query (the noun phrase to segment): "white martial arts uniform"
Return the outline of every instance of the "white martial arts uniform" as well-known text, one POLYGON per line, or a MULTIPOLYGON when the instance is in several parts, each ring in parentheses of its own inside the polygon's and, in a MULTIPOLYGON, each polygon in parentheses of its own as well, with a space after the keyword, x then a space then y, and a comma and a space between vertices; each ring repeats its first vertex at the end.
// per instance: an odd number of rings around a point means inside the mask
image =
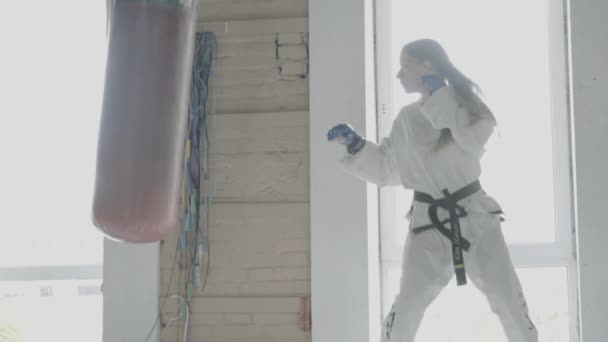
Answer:
MULTIPOLYGON (((446 189, 451 193, 477 180, 481 173, 479 159, 495 125, 494 119, 482 119, 471 126, 468 112, 457 100, 453 88, 448 86, 440 89, 423 102, 418 101, 405 107, 394 121, 390 135, 377 144, 368 141, 359 153, 344 156, 341 163, 347 171, 361 179, 383 186, 396 185, 426 193, 437 199, 444 197, 441 190, 446 189), (450 128, 454 141, 437 149, 436 144, 442 128, 450 128)), ((499 205, 481 190, 457 202, 467 210, 468 215, 460 219, 461 235, 471 243, 470 249, 464 253, 464 262, 467 276, 487 298, 492 309, 498 316, 510 342, 534 342, 538 340, 536 328, 529 318, 527 306, 519 280, 512 265, 500 226, 500 217, 489 213, 500 209, 499 205)), ((417 234, 409 232, 404 248, 400 289, 389 314, 383 319, 382 341, 413 342, 425 310, 454 276, 451 241, 434 228, 417 234)), ((410 229, 429 224, 428 204, 414 201, 410 217, 410 229)), ((449 212, 439 207, 437 217, 441 220, 449 218, 449 212)))

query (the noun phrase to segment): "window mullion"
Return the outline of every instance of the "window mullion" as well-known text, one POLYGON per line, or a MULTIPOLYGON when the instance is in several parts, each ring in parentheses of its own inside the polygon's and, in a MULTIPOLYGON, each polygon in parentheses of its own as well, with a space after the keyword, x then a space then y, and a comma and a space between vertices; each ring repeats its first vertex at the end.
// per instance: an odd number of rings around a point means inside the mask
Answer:
POLYGON ((36 267, 26 267, 4 268, 0 268, 0 281, 37 281, 60 280, 83 279, 102 279, 103 269, 101 265, 75 265, 73 266, 58 266, 36 267))

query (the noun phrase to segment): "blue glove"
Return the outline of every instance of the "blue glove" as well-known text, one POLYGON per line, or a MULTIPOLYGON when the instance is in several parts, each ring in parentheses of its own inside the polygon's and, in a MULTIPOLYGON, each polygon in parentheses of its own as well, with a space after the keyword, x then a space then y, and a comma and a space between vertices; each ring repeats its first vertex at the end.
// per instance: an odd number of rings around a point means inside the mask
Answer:
POLYGON ((445 86, 446 86, 445 80, 440 76, 435 74, 428 74, 430 75, 426 75, 422 76, 422 82, 424 87, 428 90, 431 95, 439 89, 445 86))
POLYGON ((345 145, 349 145, 353 143, 356 137, 360 137, 352 128, 350 125, 344 124, 339 124, 334 127, 329 131, 327 135, 328 141, 334 141, 336 140, 341 143, 345 145))
POLYGON ((365 144, 365 140, 358 134, 347 124, 339 124, 332 128, 327 134, 328 141, 337 141, 347 146, 348 153, 353 154, 357 153, 365 144))

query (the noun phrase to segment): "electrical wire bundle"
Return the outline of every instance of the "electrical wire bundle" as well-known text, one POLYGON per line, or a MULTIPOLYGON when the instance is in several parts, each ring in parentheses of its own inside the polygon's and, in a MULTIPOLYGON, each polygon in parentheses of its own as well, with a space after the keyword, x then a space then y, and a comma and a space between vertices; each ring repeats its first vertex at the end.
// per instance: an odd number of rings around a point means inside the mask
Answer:
MULTIPOLYGON (((210 139, 213 110, 210 99, 211 95, 210 83, 217 51, 217 42, 215 37, 212 33, 204 32, 196 32, 195 47, 192 71, 192 80, 185 147, 184 166, 184 173, 181 198, 182 216, 180 220, 180 230, 166 296, 163 301, 156 325, 162 316, 163 326, 184 319, 185 323, 183 338, 184 342, 188 341, 190 324, 190 308, 192 297, 195 292, 203 294, 209 270, 210 258, 210 252, 208 235, 210 219, 210 207, 214 189, 210 174, 214 153, 210 139), (168 298, 177 299, 177 314, 171 317, 163 312, 165 303, 168 298), (179 265, 178 293, 168 296, 168 292, 173 282, 174 271, 179 265)), ((153 327, 146 340, 150 337, 153 327)))

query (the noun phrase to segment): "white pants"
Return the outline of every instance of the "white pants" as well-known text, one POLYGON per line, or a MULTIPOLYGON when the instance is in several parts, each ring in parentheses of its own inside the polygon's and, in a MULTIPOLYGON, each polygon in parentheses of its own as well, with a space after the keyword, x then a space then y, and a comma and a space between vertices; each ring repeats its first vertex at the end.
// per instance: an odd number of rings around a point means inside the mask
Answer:
MULTIPOLYGON (((463 229, 462 234, 467 239, 467 232, 476 237, 467 253, 463 251, 467 276, 480 291, 485 294, 493 312, 497 314, 503 327, 509 342, 538 342, 537 330, 529 318, 527 306, 520 283, 510 259, 498 218, 477 220, 473 217, 468 217, 461 220, 463 229)), ((436 229, 433 229, 416 234, 410 231, 404 249, 400 290, 394 301, 390 312, 383 321, 381 342, 413 342, 425 311, 448 283, 454 275, 451 247, 451 242, 436 229)))

